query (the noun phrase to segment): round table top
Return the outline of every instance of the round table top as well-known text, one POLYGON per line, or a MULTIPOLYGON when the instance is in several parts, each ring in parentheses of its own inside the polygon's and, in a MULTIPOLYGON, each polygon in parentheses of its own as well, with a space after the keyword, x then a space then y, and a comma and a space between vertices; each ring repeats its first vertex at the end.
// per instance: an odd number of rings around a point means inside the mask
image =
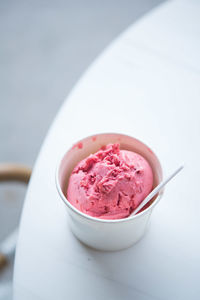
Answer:
POLYGON ((200 291, 199 279, 200 271, 200 242, 199 238, 200 220, 200 203, 198 193, 200 162, 197 158, 200 152, 199 134, 200 130, 200 41, 199 37, 200 27, 200 4, 198 0, 178 1, 166 2, 132 26, 108 47, 83 76, 64 103, 53 124, 44 142, 36 163, 28 190, 21 220, 20 231, 16 254, 14 277, 14 300, 33 299, 116 299, 198 299, 200 291), (73 143, 82 138, 99 132, 117 132, 131 135, 147 143, 159 157, 166 175, 177 167, 181 162, 185 162, 185 169, 167 187, 161 202, 153 211, 150 227, 144 238, 134 246, 126 250, 115 252, 102 252, 93 250, 80 243, 73 235, 68 227, 66 210, 56 191, 55 182, 55 170, 59 158, 73 143))

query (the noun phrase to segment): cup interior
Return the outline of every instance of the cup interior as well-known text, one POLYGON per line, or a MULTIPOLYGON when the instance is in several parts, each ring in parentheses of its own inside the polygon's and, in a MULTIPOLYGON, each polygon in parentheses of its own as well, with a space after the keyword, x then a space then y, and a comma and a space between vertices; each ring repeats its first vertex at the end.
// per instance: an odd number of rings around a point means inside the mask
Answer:
MULTIPOLYGON (((152 169, 154 179, 153 184, 153 188, 161 182, 162 178, 162 171, 160 163, 158 159, 152 150, 146 145, 140 141, 132 137, 125 135, 113 133, 108 133, 106 134, 100 134, 92 136, 85 138, 74 145, 69 150, 64 156, 61 161, 58 170, 58 182, 60 186, 62 192, 67 200, 66 196, 69 178, 74 168, 81 160, 94 153, 98 151, 101 147, 111 143, 120 143, 120 149, 125 150, 133 151, 143 156, 149 163, 152 169)), ((151 200, 151 204, 152 204, 157 196, 156 196, 151 200)))

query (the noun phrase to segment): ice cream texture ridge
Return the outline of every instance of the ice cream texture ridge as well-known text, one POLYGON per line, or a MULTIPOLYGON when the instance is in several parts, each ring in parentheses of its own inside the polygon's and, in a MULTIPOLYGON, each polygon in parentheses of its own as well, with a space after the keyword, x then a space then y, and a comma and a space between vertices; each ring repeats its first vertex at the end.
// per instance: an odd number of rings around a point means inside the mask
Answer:
POLYGON ((66 192, 67 199, 72 205, 82 212, 93 217, 104 219, 119 219, 128 217, 133 211, 151 191, 153 186, 153 172, 147 160, 137 153, 126 150, 120 150, 120 144, 108 144, 97 152, 91 155, 79 162, 72 172, 69 179, 67 193, 66 192))

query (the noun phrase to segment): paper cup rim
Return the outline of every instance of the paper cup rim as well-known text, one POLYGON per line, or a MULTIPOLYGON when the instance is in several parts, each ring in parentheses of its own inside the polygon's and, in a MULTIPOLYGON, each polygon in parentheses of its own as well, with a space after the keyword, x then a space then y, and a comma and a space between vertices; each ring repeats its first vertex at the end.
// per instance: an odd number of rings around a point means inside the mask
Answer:
MULTIPOLYGON (((71 150, 72 147, 66 151, 62 154, 57 163, 56 168, 55 177, 56 187, 59 194, 64 203, 71 210, 76 214, 83 218, 87 219, 94 222, 105 223, 111 224, 116 223, 128 222, 141 217, 148 212, 153 209, 155 205, 159 202, 161 197, 162 197, 163 191, 163 190, 159 192, 157 196, 150 206, 135 215, 126 217, 127 218, 115 219, 102 219, 95 217, 89 215, 82 212, 75 207, 68 201, 61 188, 59 180, 59 172, 62 161, 67 153, 71 150)), ((90 138, 94 136, 114 134, 124 136, 131 138, 133 138, 138 141, 144 145, 148 148, 150 147, 138 139, 134 137, 127 135, 118 133, 110 132, 111 133, 106 133, 94 134, 86 137, 82 139, 75 143, 78 143, 85 139, 90 138)), ((151 148, 150 148, 153 154, 157 159, 160 165, 161 171, 161 177, 162 175, 162 168, 159 160, 157 156, 151 148)))

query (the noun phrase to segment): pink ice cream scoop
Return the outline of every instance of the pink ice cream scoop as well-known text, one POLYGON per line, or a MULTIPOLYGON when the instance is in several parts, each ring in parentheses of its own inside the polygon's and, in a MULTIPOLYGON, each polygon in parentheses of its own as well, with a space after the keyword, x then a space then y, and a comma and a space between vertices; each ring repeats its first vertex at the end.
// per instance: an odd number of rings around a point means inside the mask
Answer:
POLYGON ((148 162, 140 155, 134 152, 119 149, 119 144, 110 144, 78 163, 71 174, 68 185, 67 196, 68 201, 80 211, 91 216, 103 219, 119 219, 128 217, 132 212, 152 190, 153 182, 153 175, 152 170, 148 162))

